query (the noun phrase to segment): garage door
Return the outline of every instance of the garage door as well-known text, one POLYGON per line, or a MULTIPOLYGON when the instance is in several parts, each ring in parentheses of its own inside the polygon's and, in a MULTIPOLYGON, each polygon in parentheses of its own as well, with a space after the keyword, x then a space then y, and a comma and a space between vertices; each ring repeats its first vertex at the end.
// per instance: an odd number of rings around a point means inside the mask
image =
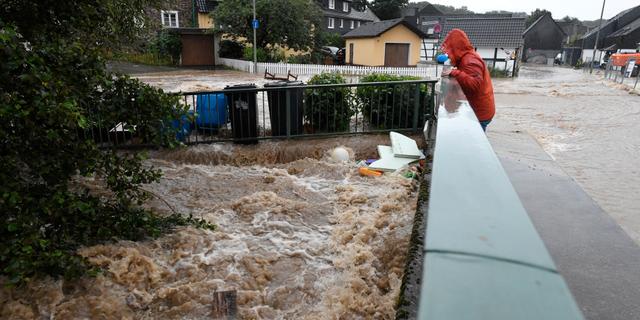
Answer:
POLYGON ((386 43, 385 46, 385 66, 390 67, 407 67, 409 64, 409 44, 386 43))
POLYGON ((182 50, 182 66, 211 66, 215 65, 214 52, 214 39, 213 35, 181 34, 182 50))

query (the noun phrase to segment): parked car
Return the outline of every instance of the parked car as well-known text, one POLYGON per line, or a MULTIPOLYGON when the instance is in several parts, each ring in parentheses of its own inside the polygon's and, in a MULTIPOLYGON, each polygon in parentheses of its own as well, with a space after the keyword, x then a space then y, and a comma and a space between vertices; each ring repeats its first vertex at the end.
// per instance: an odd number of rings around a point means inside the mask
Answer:
POLYGON ((338 65, 344 64, 345 60, 345 48, 341 48, 330 46, 323 46, 320 50, 321 53, 330 58, 332 63, 335 64, 340 64, 338 65))

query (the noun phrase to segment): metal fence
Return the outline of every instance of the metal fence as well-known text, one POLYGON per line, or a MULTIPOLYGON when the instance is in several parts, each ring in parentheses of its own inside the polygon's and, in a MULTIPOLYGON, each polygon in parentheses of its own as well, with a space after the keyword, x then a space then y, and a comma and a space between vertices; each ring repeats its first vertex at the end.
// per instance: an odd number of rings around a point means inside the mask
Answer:
POLYGON ((609 61, 605 68, 604 77, 617 83, 630 85, 633 89, 637 88, 640 77, 640 72, 636 71, 635 76, 633 71, 631 71, 631 76, 626 76, 626 72, 625 67, 619 66, 615 66, 609 61))
MULTIPOLYGON (((631 71, 631 76, 626 76, 625 73, 626 71, 624 66, 614 66, 610 60, 604 67, 604 78, 618 83, 627 85, 634 89, 640 89, 639 83, 640 81, 640 72, 636 71, 635 72, 631 71)), ((588 62, 583 65, 583 72, 590 72, 590 66, 588 62)), ((593 70, 602 69, 602 67, 594 65, 593 70)))
MULTIPOLYGON (((259 89, 254 85, 244 85, 228 87, 224 90, 180 93, 182 103, 188 107, 188 113, 168 124, 175 129, 177 139, 187 144, 192 144, 231 141, 242 143, 253 143, 263 139, 310 137, 391 131, 419 131, 434 114, 436 80, 416 80, 412 81, 402 81, 348 84, 305 85, 301 82, 272 82, 259 89)), ((101 147, 130 147, 143 146, 140 137, 144 132, 123 122, 109 129, 98 128, 84 137, 92 137, 101 147)))

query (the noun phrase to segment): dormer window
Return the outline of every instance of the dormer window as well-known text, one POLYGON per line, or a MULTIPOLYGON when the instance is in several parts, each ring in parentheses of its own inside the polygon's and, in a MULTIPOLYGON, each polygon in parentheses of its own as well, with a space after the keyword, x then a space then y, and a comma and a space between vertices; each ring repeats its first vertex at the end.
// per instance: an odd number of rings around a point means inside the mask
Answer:
POLYGON ((343 2, 343 10, 344 12, 348 12, 349 10, 349 6, 348 2, 344 1, 346 2, 343 2))
POLYGON ((329 5, 328 3, 329 9, 335 9, 335 0, 329 0, 329 5))
POLYGON ((350 25, 350 29, 354 29, 355 21, 353 20, 351 20, 350 25))
POLYGON ((172 28, 178 28, 179 26, 178 15, 178 11, 163 11, 165 10, 161 11, 161 20, 163 27, 172 28))

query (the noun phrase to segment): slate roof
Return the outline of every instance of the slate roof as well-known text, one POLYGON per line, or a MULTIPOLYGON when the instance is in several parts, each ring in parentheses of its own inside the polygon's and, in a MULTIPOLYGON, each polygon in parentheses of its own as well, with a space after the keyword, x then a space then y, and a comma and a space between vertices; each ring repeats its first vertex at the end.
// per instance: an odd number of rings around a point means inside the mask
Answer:
POLYGON ((525 28, 525 18, 449 18, 444 22, 441 39, 444 39, 449 32, 455 28, 462 29, 468 36, 470 40, 475 47, 505 48, 514 48, 522 46, 524 41, 522 35, 525 28))
POLYGON ((616 31, 608 35, 607 38, 614 38, 628 35, 636 30, 640 28, 640 17, 632 22, 623 27, 616 31))
POLYGON ((381 20, 368 8, 364 11, 360 11, 352 9, 349 13, 340 12, 332 10, 323 10, 324 16, 327 17, 341 18, 345 19, 365 21, 372 22, 377 22, 381 20))
POLYGON ((427 35, 419 29, 413 25, 402 18, 396 18, 398 19, 387 20, 376 22, 367 23, 358 28, 347 33, 342 37, 347 38, 361 38, 376 37, 396 26, 401 24, 408 28, 422 38, 426 37, 427 35))
POLYGON ((627 15, 632 16, 636 14, 640 15, 640 6, 636 6, 622 11, 615 16, 608 20, 603 22, 600 26, 597 26, 582 36, 581 39, 585 39, 589 37, 594 36, 598 31, 606 28, 612 24, 617 23, 619 20, 627 15))
POLYGON ((214 11, 218 4, 218 1, 212 0, 196 0, 196 6, 199 13, 208 13, 214 11))
POLYGON ((566 36, 566 33, 562 27, 553 19, 552 19, 551 15, 547 13, 541 16, 534 22, 523 32, 523 36, 527 34, 530 31, 540 22, 546 17, 548 16, 549 20, 551 20, 564 35, 566 36))

